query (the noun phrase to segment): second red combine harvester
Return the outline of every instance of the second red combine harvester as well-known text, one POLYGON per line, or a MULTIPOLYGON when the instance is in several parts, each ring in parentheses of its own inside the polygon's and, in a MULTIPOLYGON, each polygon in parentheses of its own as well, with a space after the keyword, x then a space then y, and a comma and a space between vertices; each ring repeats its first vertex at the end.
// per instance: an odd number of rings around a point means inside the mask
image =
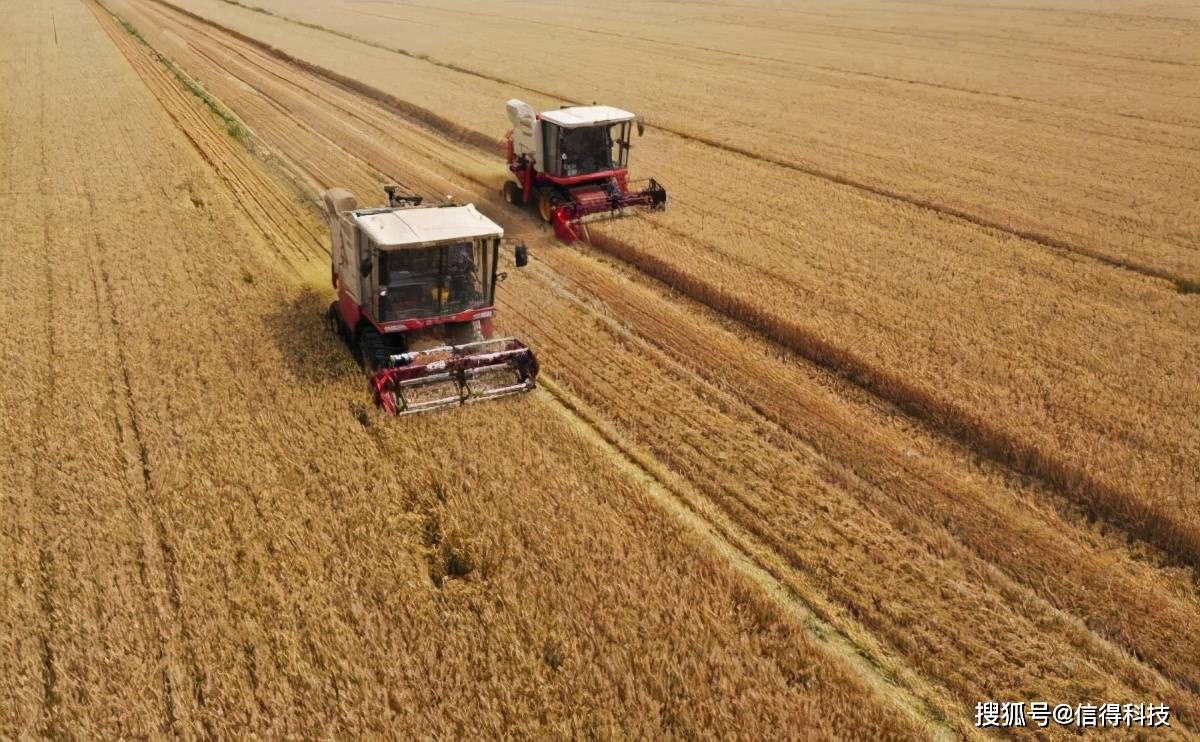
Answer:
POLYGON ((586 237, 585 219, 594 215, 614 215, 636 207, 656 210, 665 207, 668 194, 654 178, 636 186, 627 179, 631 131, 635 127, 640 137, 644 127, 633 113, 608 106, 571 106, 536 114, 530 105, 514 99, 507 102, 507 114, 514 127, 505 141, 508 167, 514 179, 505 183, 502 194, 509 203, 519 205, 533 204, 544 221, 552 224, 558 237, 569 242, 586 237))

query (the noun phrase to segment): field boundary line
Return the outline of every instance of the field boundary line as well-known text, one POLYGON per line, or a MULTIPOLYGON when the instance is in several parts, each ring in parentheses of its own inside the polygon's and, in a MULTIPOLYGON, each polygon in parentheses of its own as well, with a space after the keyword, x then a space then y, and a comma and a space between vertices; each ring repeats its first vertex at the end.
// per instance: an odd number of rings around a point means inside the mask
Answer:
MULTIPOLYGON (((155 631, 158 647, 165 719, 161 729, 163 733, 180 734, 185 721, 176 704, 176 688, 181 684, 172 677, 173 663, 187 657, 187 652, 180 652, 166 627, 173 622, 183 628, 174 552, 167 539, 166 529, 151 500, 150 494, 153 489, 149 456, 138 421, 128 368, 114 305, 111 303, 112 285, 102 257, 89 248, 87 257, 96 300, 97 319, 102 328, 101 332, 113 344, 117 369, 108 368, 112 422, 120 447, 119 463, 126 480, 125 505, 137 523, 142 570, 140 574, 143 586, 149 594, 148 601, 156 619, 155 631), (161 573, 161 590, 151 584, 147 569, 161 573), (157 559, 148 558, 152 553, 157 559)), ((194 682, 198 674, 193 656, 186 660, 194 682)), ((90 191, 85 191, 93 219, 95 213, 94 200, 90 191)), ((103 250, 103 243, 94 235, 96 249, 103 250)))
MULTIPOLYGON (((1109 267, 1168 282, 1181 294, 1200 294, 1200 277, 1190 277, 1140 262, 1113 256, 1102 251, 1032 229, 1012 226, 961 208, 812 166, 759 153, 747 148, 723 142, 709 136, 647 121, 645 125, 683 139, 865 193, 877 197, 956 219, 981 229, 997 232, 1058 252, 1066 252, 1090 259, 1109 267)), ((219 0, 226 4, 279 20, 452 71, 576 105, 581 103, 558 93, 541 89, 411 51, 386 45, 235 0, 219 0)), ((165 0, 151 0, 183 14, 210 25, 306 69, 310 69, 380 100, 382 95, 405 108, 416 106, 356 80, 297 58, 282 50, 165 0)), ((420 109, 417 118, 437 127, 446 126, 467 142, 492 152, 502 144, 500 140, 451 121, 427 109, 420 109)))
MULTIPOLYGON (((57 508, 42 507, 34 517, 34 521, 45 535, 38 545, 37 560, 37 583, 35 601, 44 623, 37 627, 38 650, 41 667, 41 680, 43 715, 42 721, 44 733, 53 738, 64 734, 61 706, 62 694, 59 684, 56 654, 54 650, 54 636, 60 628, 55 614, 53 597, 57 586, 54 577, 54 550, 46 541, 55 530, 46 527, 46 520, 55 518, 57 508)), ((52 240, 49 215, 44 208, 42 214, 43 240, 42 271, 45 284, 46 308, 43 331, 47 341, 46 368, 46 382, 37 400, 34 424, 39 449, 47 451, 49 440, 46 433, 50 407, 58 385, 54 361, 57 357, 54 312, 56 287, 51 266, 52 240)), ((32 466, 31 481, 32 493, 41 502, 43 494, 57 498, 57 486, 46 486, 44 470, 53 464, 41 456, 32 466)), ((45 138, 42 137, 41 158, 44 172, 46 168, 45 138)))

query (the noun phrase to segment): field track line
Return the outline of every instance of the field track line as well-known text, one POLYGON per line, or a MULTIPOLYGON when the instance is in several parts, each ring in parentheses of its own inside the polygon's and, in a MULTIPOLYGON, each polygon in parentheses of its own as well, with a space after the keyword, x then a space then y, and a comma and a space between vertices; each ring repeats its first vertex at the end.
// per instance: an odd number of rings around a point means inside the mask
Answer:
MULTIPOLYGON (((956 705, 920 676, 884 650, 865 630, 853 626, 854 638, 830 622, 796 584, 803 584, 803 577, 781 562, 778 556, 696 494, 684 495, 678 491, 685 483, 668 486, 663 481, 664 473, 651 473, 659 466, 646 456, 619 442, 619 436, 586 412, 583 404, 548 378, 542 378, 549 397, 543 400, 588 444, 598 447, 615 466, 650 495, 652 500, 696 536, 738 572, 761 589, 788 614, 797 619, 814 645, 833 657, 869 689, 939 741, 978 736, 962 717, 950 722, 951 715, 961 717, 956 705), (787 578, 777 575, 791 572, 787 578)), ((216 166, 210 159, 204 158, 211 168, 216 166)), ((144 471, 148 473, 148 464, 143 457, 144 471)), ((185 125, 173 115, 176 125, 185 125)), ((117 322, 110 310, 110 322, 117 322)))
MULTIPOLYGON (((956 219, 982 229, 997 232, 1029 242, 1054 251, 1075 254, 1110 267, 1169 282, 1181 293, 1200 293, 1200 280, 1147 264, 1110 255, 1101 250, 1069 241, 1037 230, 1013 226, 968 210, 798 162, 770 156, 698 133, 647 122, 647 126, 690 141, 763 163, 789 170, 877 197, 956 219)), ((279 20, 463 74, 572 104, 581 103, 554 92, 545 90, 399 48, 391 47, 234 0, 220 0, 227 4, 279 20)), ((324 75, 353 80, 333 71, 315 66, 254 38, 175 5, 167 0, 151 0, 221 30, 298 65, 322 71, 324 75)), ((492 151, 499 146, 499 141, 481 132, 462 132, 463 139, 492 151)), ((467 129, 429 111, 423 111, 423 116, 449 123, 452 129, 467 129)), ((389 95, 375 89, 375 95, 389 95)), ((1133 115, 1118 114, 1125 117, 1141 118, 1133 115)))
POLYGON ((813 643, 839 659, 873 691, 938 740, 958 739, 982 736, 963 724, 955 725, 948 720, 945 709, 930 699, 936 693, 917 673, 900 664, 894 657, 881 662, 878 645, 864 646, 865 633, 854 639, 829 622, 804 595, 807 591, 797 587, 793 580, 802 581, 802 577, 781 562, 779 557, 699 495, 681 493, 689 487, 683 482, 666 483, 667 474, 653 460, 621 442, 620 437, 578 400, 551 379, 539 377, 539 386, 547 391, 553 402, 549 405, 580 437, 603 452, 661 508, 721 557, 737 572, 755 584, 805 627, 806 634, 813 643))
MULTIPOLYGON (((45 542, 56 530, 44 522, 38 522, 34 530, 42 534, 43 541, 39 548, 36 599, 44 623, 39 628, 38 642, 42 669, 42 699, 45 717, 44 733, 51 737, 60 737, 63 733, 60 709, 61 698, 53 639, 58 627, 54 607, 54 595, 55 591, 53 545, 45 542)), ((43 258, 47 303, 43 333, 47 339, 46 368, 46 383, 38 399, 34 425, 39 441, 36 449, 48 450, 47 424, 48 410, 53 401, 58 385, 54 362, 57 355, 54 315, 55 295, 55 283, 50 262, 51 238, 48 214, 43 210, 43 243, 45 251, 43 258)), ((53 489, 45 484, 43 470, 53 464, 40 457, 33 467, 31 487, 35 496, 53 493, 53 489)), ((42 142, 43 173, 45 171, 45 138, 42 142)))
POLYGON ((1200 23, 1200 20, 1196 20, 1178 17, 1145 15, 1125 13, 1107 12, 1083 9, 1013 5, 978 5, 947 2, 943 3, 924 0, 881 0, 896 5, 911 5, 951 9, 961 9, 978 11, 983 10, 987 11, 1002 10, 1028 12, 1043 12, 1084 15, 1109 20, 1116 19, 1165 21, 1175 23, 1200 23))
MULTIPOLYGON (((948 91, 968 95, 1006 100, 1047 107, 1053 110, 1055 106, 1035 99, 1017 95, 991 92, 969 88, 883 74, 855 70, 836 66, 822 65, 815 68, 844 76, 851 76, 905 85, 948 91)), ((1169 144, 1096 129, 1069 126, 1049 121, 1039 121, 1041 125, 1062 131, 1080 131, 1121 141, 1128 141, 1147 146, 1196 152, 1200 152, 1200 148, 1183 144, 1169 144)), ((1169 122, 1133 114, 1115 112, 1110 115, 1171 127, 1200 128, 1178 123, 1169 122)), ((1062 105, 1062 109, 1087 113, 1086 109, 1062 105)))
MULTIPOLYGON (((694 277, 657 256, 618 239, 594 235, 591 244, 676 291, 741 324, 745 328, 796 353, 808 361, 835 374, 933 430, 965 446, 1005 468, 1034 478, 1083 507, 1089 517, 1100 519, 1129 536, 1159 549, 1170 562, 1200 569, 1200 535, 1190 531, 1153 501, 1132 497, 1113 486, 1099 481, 1084 469, 983 420, 953 403, 909 382, 900 374, 874 365, 850 349, 838 346, 789 318, 767 311, 706 281, 694 277)), ((443 137, 492 153, 497 142, 481 132, 471 130, 354 79, 297 58, 270 45, 178 7, 165 0, 151 1, 216 29, 271 56, 324 79, 351 92, 363 95, 443 137)), ((459 173, 487 188, 469 173, 459 173)))
MULTIPOLYGON (((400 184, 401 179, 392 174, 381 171, 375 165, 356 154, 347 150, 338 143, 318 131, 302 118, 291 111, 282 103, 265 91, 255 89, 258 95, 313 136, 327 143, 332 147, 336 148, 348 159, 358 162, 364 169, 368 169, 377 175, 381 182, 387 182, 400 184)), ((219 61, 200 49, 192 47, 193 52, 216 67, 224 68, 219 61)), ((274 76, 274 72, 267 69, 253 60, 239 53, 247 65, 252 65, 260 69, 264 74, 274 76)), ((336 107, 350 117, 357 117, 355 113, 339 105, 335 102, 329 102, 330 105, 336 107)))
MULTIPOLYGON (((181 693, 191 696, 201 727, 210 738, 217 736, 211 720, 207 717, 203 673, 194 647, 189 640, 189 625, 184 613, 175 552, 161 513, 154 503, 155 493, 151 458, 141 426, 117 311, 110 298, 113 294, 113 283, 105 259, 103 238, 94 231, 93 239, 98 252, 89 251, 87 257, 93 281, 97 283, 97 314, 115 352, 113 360, 119 373, 112 377, 114 420, 120 442, 131 454, 132 464, 125 467, 129 479, 128 506, 138 523, 144 566, 159 574, 161 590, 152 586, 144 569, 141 576, 149 592, 154 595, 153 606, 158 619, 165 710, 164 733, 177 733, 188 728, 190 717, 175 699, 181 693), (184 668, 186 676, 174 677, 173 668, 184 668)), ((85 2, 118 50, 124 55, 139 78, 144 78, 124 45, 134 43, 132 37, 114 24, 114 17, 96 2, 85 2)), ((203 150, 181 121, 172 117, 172 121, 204 159, 203 150)), ((97 210, 92 189, 85 189, 89 207, 89 225, 97 222, 97 210)), ((294 268, 291 259, 279 251, 273 240, 263 240, 270 242, 282 264, 294 268)), ((127 147, 134 147, 126 131, 122 130, 127 147)), ((214 171, 219 169, 213 162, 205 160, 214 171)), ((226 177, 225 187, 233 189, 226 177)))
MULTIPOLYGON (((56 530, 44 521, 54 515, 54 508, 46 508, 41 512, 32 513, 32 527, 30 531, 38 541, 36 586, 34 600, 40 614, 39 625, 33 628, 37 636, 41 675, 43 718, 42 734, 52 737, 62 736, 61 699, 53 638, 58 628, 54 608, 54 544, 49 542, 56 530)), ((46 339, 45 368, 45 382, 37 397, 33 423, 37 443, 33 450, 49 450, 48 425, 49 410, 59 386, 54 362, 58 354, 54 311, 57 285, 51 264, 52 238, 48 211, 44 207, 41 212, 43 253, 41 258, 45 300, 42 334, 46 339)), ((39 500, 57 495, 46 482, 45 470, 54 464, 38 456, 32 467, 30 494, 39 500)), ((39 138, 41 173, 49 172, 45 136, 39 138)), ((39 127, 44 129, 46 86, 41 85, 39 100, 39 127)), ((39 183, 43 204, 49 204, 55 195, 46 192, 47 180, 44 176, 39 183)), ((48 77, 43 69, 38 69, 37 79, 44 80, 48 77)), ((43 64, 42 57, 38 56, 39 67, 43 64)))
MULTIPOLYGON (((148 598, 149 608, 157 619, 158 648, 165 719, 161 729, 163 733, 179 734, 181 720, 175 697, 179 681, 171 678, 173 668, 179 665, 183 655, 167 628, 169 624, 182 625, 174 555, 166 537, 166 531, 151 501, 152 486, 150 461, 137 418, 136 404, 133 399, 128 366, 115 309, 111 302, 112 284, 102 259, 90 248, 87 254, 88 266, 96 299, 96 315, 106 341, 105 346, 114 348, 108 369, 113 430, 121 449, 117 467, 127 476, 126 505, 137 526, 139 537, 140 576, 148 598), (149 576, 151 571, 156 572, 164 590, 155 588, 149 576)), ((85 190, 93 225, 96 212, 92 190, 85 190)), ((99 235, 94 233, 95 248, 103 248, 99 235)), ((194 679, 195 669, 193 657, 191 671, 194 679)))

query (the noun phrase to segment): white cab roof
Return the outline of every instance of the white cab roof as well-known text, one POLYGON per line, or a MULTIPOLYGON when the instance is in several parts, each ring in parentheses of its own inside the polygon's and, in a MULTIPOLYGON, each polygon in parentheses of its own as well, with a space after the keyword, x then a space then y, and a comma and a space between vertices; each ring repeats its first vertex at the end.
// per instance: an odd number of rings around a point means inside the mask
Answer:
POLYGON ((354 212, 354 217, 362 229, 377 246, 386 247, 413 245, 458 240, 467 240, 482 237, 503 237, 503 229, 478 211, 471 203, 463 206, 423 207, 388 209, 370 209, 354 212))
POLYGON ((573 128, 609 124, 632 120, 637 117, 633 113, 620 109, 608 106, 577 106, 552 110, 544 112, 540 115, 541 119, 565 128, 573 128))

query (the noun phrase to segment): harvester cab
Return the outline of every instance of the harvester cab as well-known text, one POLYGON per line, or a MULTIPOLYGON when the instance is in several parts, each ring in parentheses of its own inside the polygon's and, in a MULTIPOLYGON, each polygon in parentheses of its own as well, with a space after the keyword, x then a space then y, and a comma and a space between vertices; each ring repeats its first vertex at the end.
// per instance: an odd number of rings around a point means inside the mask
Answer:
POLYGON ((536 114, 530 105, 514 99, 507 102, 507 113, 513 127, 506 139, 506 157, 512 179, 506 181, 502 193, 511 205, 534 205, 544 221, 552 224, 558 237, 568 242, 586 237, 586 221, 596 215, 613 216, 634 208, 657 210, 666 207, 667 195, 665 189, 653 179, 635 185, 628 180, 628 161, 632 131, 643 132, 643 124, 633 113, 608 106, 571 106, 536 114))
MULTIPOLYGON (((360 209, 350 191, 336 187, 322 194, 331 233, 332 283, 338 295, 326 314, 330 327, 349 344, 370 377, 370 387, 377 404, 389 413, 404 414, 472 403, 534 389, 538 367, 534 353, 518 339, 492 337, 495 285, 507 275, 499 270, 501 248, 506 244, 503 229, 470 205, 423 206, 421 197, 401 194, 388 185, 388 206, 360 209)), ((515 266, 523 268, 528 259, 524 244, 515 245, 515 266)))

